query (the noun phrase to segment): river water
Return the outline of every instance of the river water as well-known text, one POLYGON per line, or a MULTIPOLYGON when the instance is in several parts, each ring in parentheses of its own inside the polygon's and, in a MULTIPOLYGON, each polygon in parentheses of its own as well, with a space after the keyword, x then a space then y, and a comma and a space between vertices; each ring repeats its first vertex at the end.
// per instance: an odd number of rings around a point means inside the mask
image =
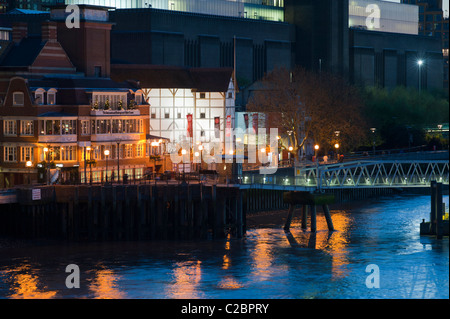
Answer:
MULTIPOLYGON (((359 298, 408 299, 449 298, 449 247, 448 237, 441 240, 419 235, 419 225, 422 219, 429 219, 430 201, 428 196, 393 196, 374 200, 354 209, 332 211, 332 218, 336 231, 329 234, 323 215, 319 213, 317 219, 318 232, 314 235, 300 229, 299 220, 294 219, 290 235, 282 231, 282 221, 250 228, 243 239, 214 240, 202 242, 172 242, 168 241, 82 244, 46 242, 33 243, 4 241, 0 248, 0 298, 81 298, 174 299, 295 299, 318 298, 330 299, 359 298), (66 288, 66 267, 70 264, 76 264, 80 271, 80 288, 66 288)), ((445 201, 448 207, 448 196, 444 196, 445 201)))

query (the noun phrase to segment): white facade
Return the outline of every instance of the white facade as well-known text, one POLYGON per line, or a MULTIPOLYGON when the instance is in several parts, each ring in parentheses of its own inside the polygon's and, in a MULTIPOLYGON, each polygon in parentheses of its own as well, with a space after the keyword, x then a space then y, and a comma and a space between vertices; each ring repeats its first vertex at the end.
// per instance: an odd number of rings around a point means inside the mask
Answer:
POLYGON ((227 116, 231 116, 232 129, 234 128, 235 112, 235 94, 233 82, 230 78, 228 92, 200 92, 187 88, 172 89, 170 88, 155 88, 149 89, 143 88, 144 96, 150 104, 150 134, 170 139, 171 143, 178 143, 187 140, 194 144, 224 141, 225 135, 225 129, 227 116), (193 136, 191 140, 188 139, 188 124, 187 115, 192 113, 192 130, 193 136), (216 139, 214 120, 217 116, 220 118, 220 137, 216 139))
POLYGON ((105 6, 112 7, 119 9, 134 8, 150 8, 176 11, 214 15, 264 20, 275 21, 284 21, 284 0, 66 0, 66 4, 84 4, 105 6))
POLYGON ((377 0, 349 0, 349 27, 354 28, 358 28, 373 31, 418 35, 419 10, 418 6, 377 0))

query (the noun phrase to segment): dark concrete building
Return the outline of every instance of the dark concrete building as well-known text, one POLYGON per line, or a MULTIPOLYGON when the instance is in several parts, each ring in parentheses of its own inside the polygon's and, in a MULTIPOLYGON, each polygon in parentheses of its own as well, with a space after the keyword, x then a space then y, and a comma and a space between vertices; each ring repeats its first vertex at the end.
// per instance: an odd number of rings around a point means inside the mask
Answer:
POLYGON ((294 27, 288 23, 256 20, 240 18, 216 16, 155 9, 120 9, 110 13, 111 20, 114 24, 111 38, 113 63, 119 63, 168 65, 192 67, 234 67, 234 43, 236 47, 236 69, 239 82, 249 84, 261 78, 265 72, 269 71, 276 66, 292 67, 294 60, 292 52, 293 48, 294 27))
POLYGON ((429 37, 366 31, 362 30, 350 30, 350 72, 352 82, 372 86, 376 85, 381 87, 392 88, 398 85, 417 88, 420 81, 421 89, 432 88, 441 88, 443 76, 441 47, 439 42, 429 37), (423 65, 418 65, 419 60, 426 61, 423 65), (419 73, 422 78, 419 82, 419 73))
MULTIPOLYGON (((299 65, 315 71, 330 71, 341 75, 357 84, 374 85, 390 88, 400 85, 419 87, 417 59, 428 58, 421 67, 422 89, 442 88, 443 72, 437 65, 443 63, 441 41, 437 38, 420 35, 413 28, 419 21, 405 21, 409 34, 395 31, 373 30, 352 26, 349 22, 349 8, 357 6, 364 16, 366 0, 328 0, 285 0, 284 5, 284 21, 272 21, 232 16, 223 16, 150 8, 128 9, 118 9, 110 11, 111 35, 111 49, 110 56, 112 64, 147 64, 186 67, 233 67, 236 60, 236 77, 241 90, 258 80, 267 72, 278 66, 290 68, 299 65)), ((48 18, 47 14, 6 16, 0 16, 0 26, 9 27, 12 21, 28 21, 29 33, 40 32, 40 22, 48 18)), ((370 2, 378 3, 389 16, 392 23, 404 8, 419 10, 414 6, 374 0, 370 2)), ((238 99, 237 105, 246 103, 238 99)))

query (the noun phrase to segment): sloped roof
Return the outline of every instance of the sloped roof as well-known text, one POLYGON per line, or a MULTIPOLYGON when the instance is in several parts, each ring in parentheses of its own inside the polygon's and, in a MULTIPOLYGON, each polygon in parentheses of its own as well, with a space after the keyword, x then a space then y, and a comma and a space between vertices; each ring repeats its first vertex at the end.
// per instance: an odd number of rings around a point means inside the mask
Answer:
POLYGON ((11 47, 11 48, 2 61, 1 66, 15 67, 26 66, 30 66, 35 60, 39 54, 43 47, 45 43, 42 44, 41 37, 30 36, 27 38, 22 39, 20 43, 11 47))
POLYGON ((139 82, 139 86, 143 88, 180 88, 195 89, 202 92, 227 92, 233 69, 229 68, 188 68, 172 66, 143 65, 123 64, 113 64, 111 67, 111 78, 116 81, 120 82, 130 80, 139 82))
POLYGON ((91 91, 112 91, 117 92, 121 91, 124 92, 139 89, 131 83, 127 82, 118 83, 108 78, 97 78, 75 77, 60 77, 62 78, 54 77, 45 77, 47 78, 34 79, 30 78, 28 84, 31 89, 43 88, 45 89, 54 88, 58 90, 58 99, 63 104, 76 104, 85 105, 89 103, 89 97, 87 93, 91 91))
POLYGON ((36 10, 24 9, 19 8, 15 8, 7 12, 6 14, 47 14, 50 12, 36 10))

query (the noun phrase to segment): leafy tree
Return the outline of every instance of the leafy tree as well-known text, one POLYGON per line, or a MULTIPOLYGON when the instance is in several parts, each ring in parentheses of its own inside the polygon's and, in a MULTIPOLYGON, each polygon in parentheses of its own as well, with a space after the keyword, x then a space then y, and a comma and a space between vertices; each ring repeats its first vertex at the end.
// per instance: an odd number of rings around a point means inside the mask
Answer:
POLYGON ((377 132, 383 141, 379 142, 386 148, 397 148, 425 144, 425 133, 423 129, 426 127, 435 127, 439 124, 448 123, 449 119, 449 104, 448 97, 443 92, 435 91, 424 91, 420 92, 413 88, 397 87, 393 90, 389 90, 381 88, 370 87, 363 90, 363 95, 365 107, 364 112, 365 116, 369 121, 370 127, 377 127, 377 132))
POLYGON ((299 151, 309 139, 313 139, 315 143, 318 143, 325 152, 336 142, 335 132, 339 131, 339 143, 346 149, 350 149, 360 144, 365 137, 366 123, 361 113, 362 103, 358 90, 350 85, 343 79, 334 75, 325 73, 316 74, 299 67, 292 72, 284 68, 276 68, 262 79, 260 89, 256 90, 250 99, 246 109, 251 112, 261 112, 267 115, 267 125, 271 128, 278 128, 279 134, 285 137, 280 143, 282 149, 288 149, 288 145, 293 147, 292 152, 297 159, 299 151))

